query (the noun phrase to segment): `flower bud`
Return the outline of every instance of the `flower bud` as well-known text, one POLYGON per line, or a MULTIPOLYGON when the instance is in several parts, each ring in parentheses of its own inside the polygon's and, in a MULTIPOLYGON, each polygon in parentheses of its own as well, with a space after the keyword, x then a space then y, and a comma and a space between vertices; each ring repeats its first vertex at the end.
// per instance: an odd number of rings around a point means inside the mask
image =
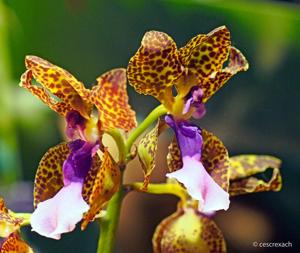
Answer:
POLYGON ((199 213, 196 208, 186 207, 188 208, 183 208, 179 207, 177 211, 162 221, 157 227, 152 240, 154 251, 156 253, 222 253, 226 252, 226 245, 222 233, 213 221, 199 213))

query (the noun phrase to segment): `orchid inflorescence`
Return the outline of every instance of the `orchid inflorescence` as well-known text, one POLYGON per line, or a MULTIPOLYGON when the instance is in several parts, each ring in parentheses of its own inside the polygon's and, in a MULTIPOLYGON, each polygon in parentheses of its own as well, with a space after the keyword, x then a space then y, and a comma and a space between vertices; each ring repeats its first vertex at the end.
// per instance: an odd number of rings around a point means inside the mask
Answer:
POLYGON ((100 235, 98 252, 112 252, 121 201, 128 192, 135 191, 157 194, 172 194, 179 197, 177 211, 165 219, 157 226, 153 238, 153 249, 154 253, 191 252, 226 252, 226 245, 222 233, 211 217, 216 211, 229 209, 230 198, 237 195, 265 191, 277 191, 281 190, 280 160, 274 157, 265 155, 241 155, 230 157, 222 141, 212 133, 191 122, 191 118, 200 119, 206 114, 205 104, 235 73, 248 70, 248 62, 240 51, 231 45, 230 34, 226 27, 222 26, 208 33, 195 36, 185 46, 178 49, 173 39, 165 33, 156 31, 147 32, 143 37, 140 48, 130 60, 127 69, 120 68, 111 70, 97 78, 97 83, 89 90, 69 72, 37 56, 27 56, 25 62, 27 71, 22 75, 20 86, 26 89, 41 100, 66 120, 65 134, 68 140, 49 149, 42 158, 37 169, 34 185, 34 213, 15 213, 5 207, 4 200, 0 198, 0 236, 5 238, 1 246, 1 253, 10 252, 33 252, 32 248, 21 239, 20 230, 22 226, 31 225, 33 231, 43 236, 59 240, 62 234, 73 231, 79 221, 83 230, 96 219, 100 219, 100 235), (126 87, 126 78, 137 92, 155 97, 161 104, 157 107, 138 126, 135 113, 128 102, 126 87), (160 166, 155 164, 159 136, 169 128, 175 134, 168 148, 166 176, 166 182, 158 184, 150 183, 153 169, 160 166), (144 181, 124 184, 122 179, 127 166, 137 155, 144 173, 144 181), (102 142, 105 134, 111 135, 118 148, 118 156, 111 153, 109 147, 102 142), (257 178, 256 174, 266 171, 269 167, 273 170, 272 177, 267 181, 257 178), (156 121, 157 123, 151 130, 145 133, 156 121), (228 59, 227 67, 223 66, 228 59), (41 85, 36 85, 33 80, 41 85))

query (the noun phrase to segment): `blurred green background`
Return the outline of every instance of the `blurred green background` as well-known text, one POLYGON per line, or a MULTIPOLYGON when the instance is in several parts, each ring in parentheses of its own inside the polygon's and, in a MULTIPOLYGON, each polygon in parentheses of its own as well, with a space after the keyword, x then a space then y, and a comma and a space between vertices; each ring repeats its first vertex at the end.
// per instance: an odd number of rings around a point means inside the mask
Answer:
MULTIPOLYGON (((183 46, 191 37, 199 33, 207 33, 218 26, 225 25, 231 30, 233 44, 245 54, 250 64, 250 70, 236 76, 207 103, 207 115, 199 124, 219 136, 227 146, 231 155, 242 153, 258 153, 275 155, 283 160, 282 171, 284 183, 282 191, 278 193, 263 193, 235 198, 229 211, 217 215, 216 221, 223 231, 228 245, 228 252, 300 252, 299 240, 300 236, 299 165, 300 131, 300 7, 296 1, 170 0, 166 1, 126 0, 113 1, 103 0, 55 0, 49 1, 27 0, 0 0, 0 195, 4 196, 9 207, 14 211, 32 211, 32 183, 39 160, 48 148, 60 142, 63 138, 60 119, 43 104, 18 86, 20 76, 24 71, 24 57, 28 54, 37 55, 67 69, 86 84, 93 84, 98 76, 111 68, 126 67, 130 58, 138 48, 143 34, 149 30, 165 31, 172 36, 179 46, 183 46), (292 242, 293 248, 256 248, 252 246, 252 241, 283 242, 292 242)), ((175 210, 176 202, 173 198, 133 194, 125 200, 116 251, 122 253, 151 252, 151 236, 158 222, 175 210)), ((24 236, 37 252, 53 253, 68 252, 95 252, 98 233, 97 224, 92 224, 86 231, 67 234, 59 241, 49 240, 31 232, 29 228, 23 230, 24 236)), ((130 101, 141 120, 157 103, 153 98, 138 95, 129 87, 130 101)), ((157 181, 163 181, 163 172, 157 174, 157 181)), ((136 172, 132 171, 128 178, 134 178, 136 172)))

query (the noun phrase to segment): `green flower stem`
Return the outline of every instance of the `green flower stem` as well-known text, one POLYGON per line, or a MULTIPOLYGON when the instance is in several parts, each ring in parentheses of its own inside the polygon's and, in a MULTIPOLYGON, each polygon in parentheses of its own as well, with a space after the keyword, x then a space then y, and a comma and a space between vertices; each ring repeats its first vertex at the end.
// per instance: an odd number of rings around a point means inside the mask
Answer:
POLYGON ((100 235, 99 237, 97 253, 112 253, 114 248, 115 242, 116 233, 118 225, 121 208, 121 206, 122 200, 125 194, 124 193, 124 188, 120 187, 119 191, 112 197, 108 204, 106 215, 102 218, 100 218, 100 235))
MULTIPOLYGON (((100 233, 99 237, 97 253, 112 253, 114 248, 116 233, 118 225, 121 208, 122 200, 125 195, 125 188, 120 184, 120 189, 111 199, 108 204, 105 217, 100 218, 100 233)), ((119 130, 115 129, 107 132, 115 141, 118 147, 119 151, 119 166, 125 166, 126 157, 130 155, 132 145, 139 136, 159 117, 167 113, 166 109, 162 104, 153 110, 146 118, 130 135, 125 143, 124 139, 122 135, 119 130)), ((120 167, 121 171, 123 169, 120 167)))
POLYGON ((119 130, 118 129, 114 129, 107 132, 106 133, 110 135, 114 140, 116 143, 118 147, 119 155, 119 161, 120 163, 124 163, 126 158, 126 150, 125 141, 123 136, 119 130))
POLYGON ((23 219, 23 220, 21 224, 21 226, 26 226, 30 225, 30 223, 31 213, 14 213, 14 217, 23 219))
POLYGON ((136 139, 151 125, 157 118, 167 113, 167 109, 162 105, 159 105, 152 111, 138 127, 132 131, 132 132, 129 136, 126 143, 126 154, 129 155, 131 150, 131 148, 136 139))
POLYGON ((169 183, 153 184, 149 184, 147 190, 142 190, 143 188, 143 183, 139 182, 135 182, 127 185, 126 186, 127 189, 142 192, 153 194, 169 194, 178 196, 182 201, 186 202, 188 195, 185 189, 178 184, 176 183, 169 183))

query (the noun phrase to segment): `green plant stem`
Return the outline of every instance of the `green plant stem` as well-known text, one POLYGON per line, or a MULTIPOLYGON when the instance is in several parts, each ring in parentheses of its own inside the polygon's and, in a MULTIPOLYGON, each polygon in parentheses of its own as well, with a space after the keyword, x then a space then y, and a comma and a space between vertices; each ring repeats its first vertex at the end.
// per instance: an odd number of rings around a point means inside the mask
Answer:
POLYGON ((114 248, 116 233, 120 215, 121 207, 122 200, 124 196, 124 188, 120 187, 119 191, 112 197, 108 204, 106 215, 105 217, 101 218, 100 219, 100 233, 99 237, 97 253, 112 253, 114 248))
POLYGON ((30 219, 32 214, 30 213, 14 213, 14 217, 23 219, 22 224, 21 222, 21 226, 26 226, 30 225, 30 219))
MULTIPOLYGON (((120 189, 111 199, 108 204, 105 217, 100 218, 100 233, 99 237, 97 253, 112 253, 114 248, 116 234, 121 208, 122 200, 125 194, 124 186, 120 185, 120 189)), ((122 166, 126 166, 126 157, 130 155, 132 145, 139 136, 159 117, 167 113, 166 109, 162 104, 153 110, 146 118, 130 135, 125 143, 124 139, 122 135, 119 130, 115 129, 107 132, 115 141, 118 147, 119 153, 119 161, 122 166), (124 162, 124 164, 121 163, 124 162)), ((121 171, 123 169, 120 167, 121 171)))
POLYGON ((129 136, 126 143, 126 154, 129 155, 131 150, 131 148, 136 139, 151 125, 157 118, 167 113, 167 109, 162 105, 159 105, 152 111, 138 127, 132 131, 132 132, 129 136))
POLYGON ((135 182, 127 185, 126 186, 127 189, 132 190, 153 194, 169 194, 178 196, 181 200, 185 202, 187 199, 188 195, 185 189, 178 184, 176 183, 167 183, 153 184, 149 184, 146 191, 141 189, 143 189, 143 183, 139 182, 135 182))

